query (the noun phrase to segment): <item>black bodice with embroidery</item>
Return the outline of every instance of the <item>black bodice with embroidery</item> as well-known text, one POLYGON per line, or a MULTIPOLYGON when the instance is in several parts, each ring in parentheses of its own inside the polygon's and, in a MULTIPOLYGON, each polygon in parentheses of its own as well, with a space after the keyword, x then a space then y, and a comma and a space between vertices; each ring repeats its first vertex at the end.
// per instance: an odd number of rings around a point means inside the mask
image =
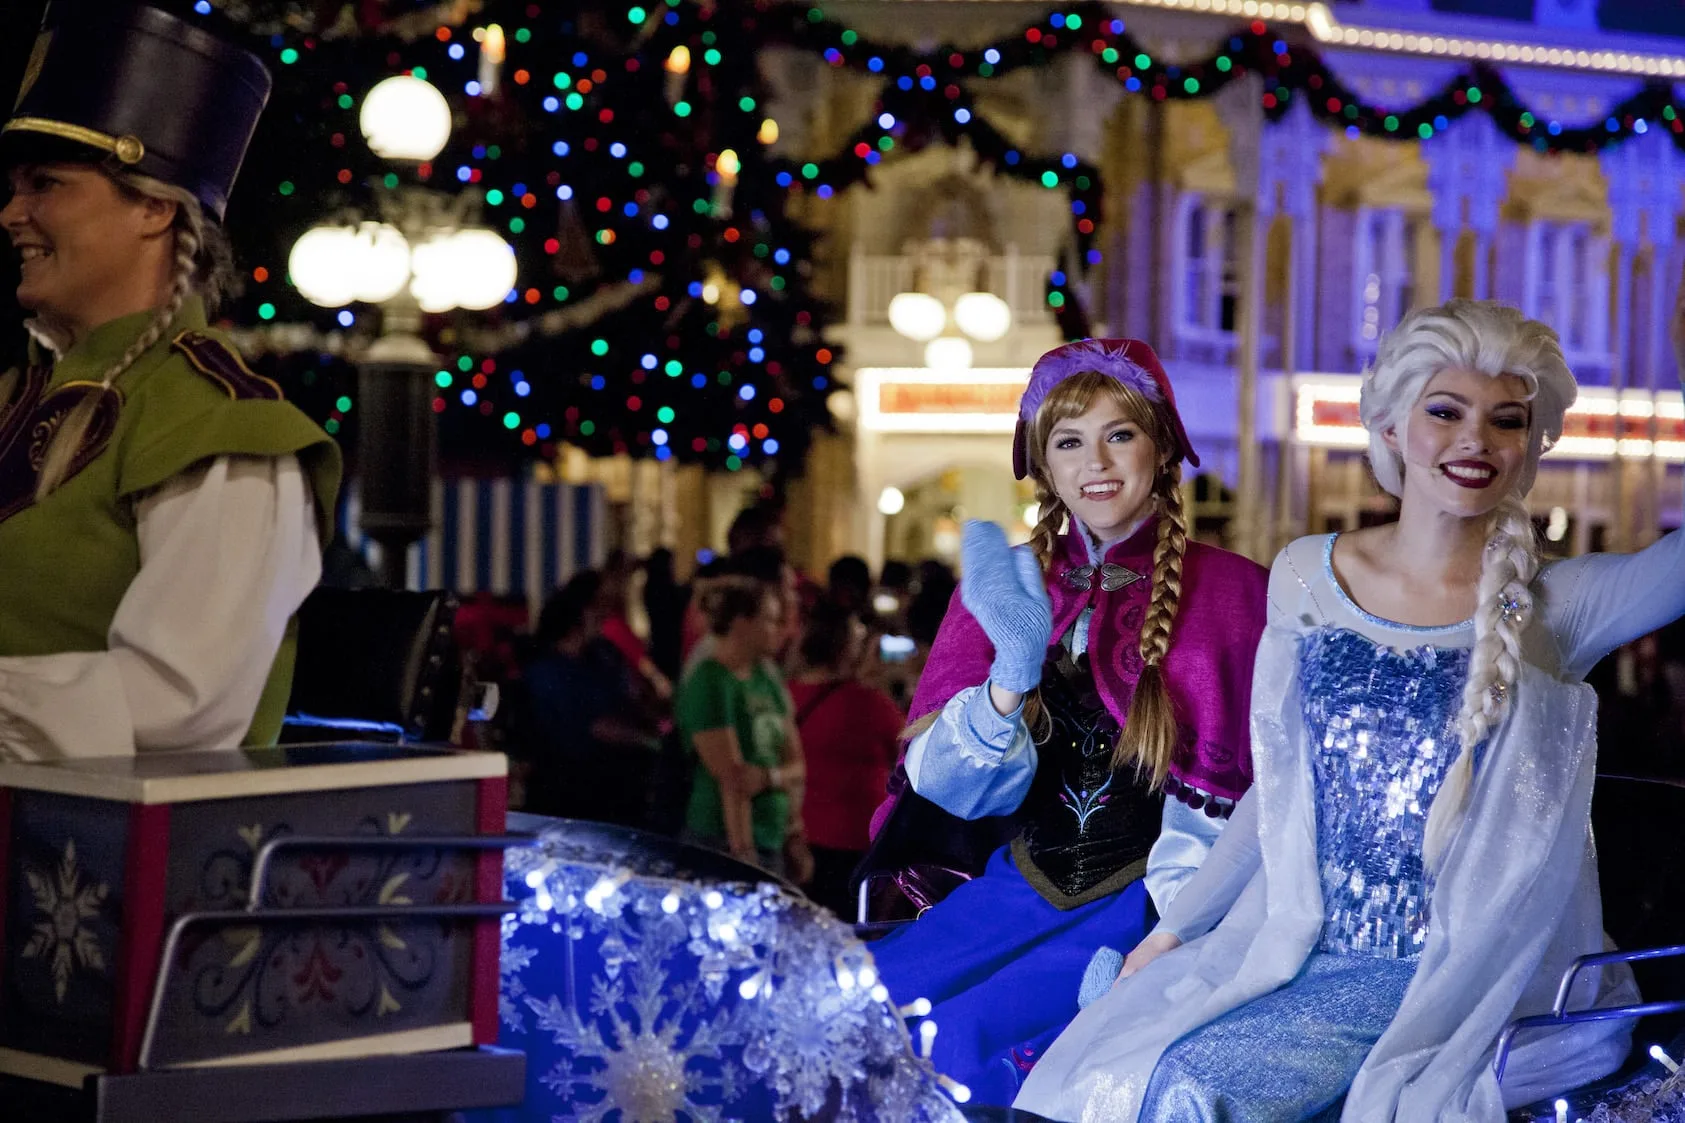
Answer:
POLYGON ((1161 829, 1162 799, 1129 765, 1114 771, 1110 761, 1121 730, 1096 690, 1087 655, 1072 657, 1064 647, 1050 649, 1040 685, 1041 701, 1049 720, 1043 736, 1037 739, 1038 765, 1032 786, 1016 817, 1023 828, 1012 849, 1022 874, 1051 902, 1062 907, 1073 907, 1113 892, 1142 875, 1146 858, 1161 829))

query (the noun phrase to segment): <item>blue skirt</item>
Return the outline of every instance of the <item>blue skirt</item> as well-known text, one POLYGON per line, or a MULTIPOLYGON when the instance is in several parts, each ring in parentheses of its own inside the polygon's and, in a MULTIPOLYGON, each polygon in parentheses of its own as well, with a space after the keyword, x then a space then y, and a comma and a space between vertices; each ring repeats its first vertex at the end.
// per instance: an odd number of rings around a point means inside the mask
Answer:
POLYGON ((928 998, 938 1031, 931 1056, 937 1071, 970 1087, 974 1104, 1010 1105, 1032 1064, 1078 1012, 1077 997, 1088 962, 1101 945, 1129 952, 1158 919, 1142 880, 1112 895, 1071 910, 1056 909, 1023 879, 1004 846, 990 857, 983 875, 962 885, 916 921, 870 945, 882 981, 898 1005, 928 998))
POLYGON ((1373 1046, 1397 1013, 1418 961, 1313 952, 1293 981, 1229 1012, 1177 1040, 1159 1058, 1143 1101, 1138 1123, 1331 1123, 1338 1120, 1346 1093, 1373 1046))

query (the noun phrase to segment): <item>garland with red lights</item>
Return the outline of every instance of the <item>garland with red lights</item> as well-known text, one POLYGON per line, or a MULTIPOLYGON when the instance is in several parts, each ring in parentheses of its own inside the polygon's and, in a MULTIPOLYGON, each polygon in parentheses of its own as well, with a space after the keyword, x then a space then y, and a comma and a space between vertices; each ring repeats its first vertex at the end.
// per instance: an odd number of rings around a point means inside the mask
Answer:
POLYGON ((814 52, 832 66, 886 76, 886 88, 946 101, 964 98, 967 83, 1040 67, 1068 54, 1089 54, 1101 71, 1115 78, 1128 91, 1161 100, 1209 97, 1247 71, 1263 76, 1263 109, 1273 118, 1285 113, 1295 95, 1306 94, 1309 107, 1323 121, 1358 135, 1427 140, 1467 113, 1485 111, 1505 136, 1543 152, 1595 152, 1661 127, 1685 150, 1685 108, 1667 81, 1649 80, 1594 125, 1569 127, 1524 103, 1492 65, 1473 63, 1432 96, 1408 108, 1369 103, 1338 79, 1314 47, 1288 41, 1259 19, 1232 34, 1219 49, 1203 61, 1173 65, 1161 61, 1100 3, 1064 5, 992 45, 962 49, 945 46, 926 51, 871 40, 824 16, 822 7, 782 3, 762 8, 755 19, 773 41, 814 52))

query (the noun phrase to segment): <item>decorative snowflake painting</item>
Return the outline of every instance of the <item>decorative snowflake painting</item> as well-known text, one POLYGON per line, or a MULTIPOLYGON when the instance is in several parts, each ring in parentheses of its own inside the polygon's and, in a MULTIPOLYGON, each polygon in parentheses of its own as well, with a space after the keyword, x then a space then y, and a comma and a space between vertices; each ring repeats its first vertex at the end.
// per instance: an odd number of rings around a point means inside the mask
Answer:
POLYGON ((522 1109, 480 1114, 485 1123, 718 1123, 820 1119, 851 1123, 957 1123, 960 1114, 927 1062, 915 1056, 905 1025, 877 980, 869 952, 831 915, 778 886, 684 881, 672 867, 595 840, 584 844, 554 832, 533 848, 510 852, 508 890, 523 908, 505 920, 500 1009, 504 1043, 528 1055, 528 1096, 522 1109))
POLYGON ((97 918, 109 892, 109 886, 86 878, 78 863, 74 839, 69 839, 54 870, 25 867, 24 874, 32 899, 31 931, 21 953, 24 958, 40 958, 50 961, 56 1001, 63 1003, 72 976, 80 972, 105 970, 105 960, 95 929, 89 922, 97 918))

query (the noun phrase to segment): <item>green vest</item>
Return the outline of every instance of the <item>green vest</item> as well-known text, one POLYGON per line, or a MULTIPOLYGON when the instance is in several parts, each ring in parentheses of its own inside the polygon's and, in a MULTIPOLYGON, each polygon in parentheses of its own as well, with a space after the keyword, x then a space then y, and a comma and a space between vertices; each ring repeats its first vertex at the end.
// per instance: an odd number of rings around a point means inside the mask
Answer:
MULTIPOLYGON (((105 391, 67 479, 40 503, 33 498, 47 438, 152 320, 148 312, 98 326, 52 365, 21 369, 10 401, 0 405, 0 634, 0 656, 27 656, 107 650, 107 635, 119 603, 140 569, 135 505, 144 494, 197 464, 224 455, 271 457, 296 454, 313 488, 321 542, 329 542, 341 462, 337 444, 296 408, 282 400, 278 386, 246 369, 224 335, 207 330, 204 308, 196 298, 185 304, 171 327, 105 391)), ((290 626, 244 740, 246 744, 271 744, 278 735, 290 687, 297 643, 290 626)))

